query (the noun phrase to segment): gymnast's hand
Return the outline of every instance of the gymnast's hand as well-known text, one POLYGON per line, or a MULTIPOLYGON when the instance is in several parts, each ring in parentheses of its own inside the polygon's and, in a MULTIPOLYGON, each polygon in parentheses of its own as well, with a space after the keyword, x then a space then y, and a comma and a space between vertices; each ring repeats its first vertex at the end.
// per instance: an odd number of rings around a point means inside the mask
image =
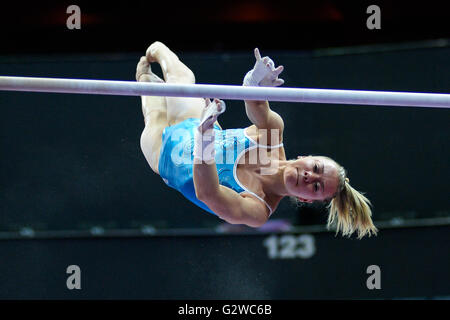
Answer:
POLYGON ((202 113, 201 120, 197 130, 201 133, 205 133, 205 132, 214 128, 214 124, 217 120, 218 116, 227 110, 226 109, 225 101, 215 98, 212 103, 207 97, 205 100, 205 107, 202 113))
POLYGON ((252 86, 275 87, 284 84, 284 80, 279 78, 278 77, 284 69, 284 67, 280 66, 276 68, 274 62, 268 57, 261 58, 258 48, 255 48, 254 52, 256 60, 256 62, 252 70, 247 73, 244 79, 243 84, 245 86, 252 86))
POLYGON ((215 152, 214 145, 215 141, 214 124, 217 120, 218 116, 224 112, 226 108, 224 101, 218 99, 214 99, 212 103, 209 99, 205 99, 205 107, 202 113, 201 119, 194 136, 194 147, 193 154, 195 163, 200 163, 205 162, 206 164, 210 164, 214 162, 215 156, 215 152))

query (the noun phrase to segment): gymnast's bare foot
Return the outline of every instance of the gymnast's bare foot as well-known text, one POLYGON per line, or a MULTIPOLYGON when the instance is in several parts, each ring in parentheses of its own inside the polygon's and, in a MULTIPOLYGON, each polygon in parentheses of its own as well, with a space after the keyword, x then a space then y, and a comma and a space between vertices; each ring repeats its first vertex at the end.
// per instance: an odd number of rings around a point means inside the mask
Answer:
POLYGON ((170 56, 177 59, 179 58, 165 45, 162 42, 156 41, 150 45, 146 51, 146 57, 149 63, 159 62, 160 60, 160 55, 167 56, 165 57, 170 56))
POLYGON ((141 82, 152 82, 163 83, 164 81, 152 72, 150 65, 151 64, 147 61, 146 57, 142 56, 137 66, 136 73, 136 81, 141 82))

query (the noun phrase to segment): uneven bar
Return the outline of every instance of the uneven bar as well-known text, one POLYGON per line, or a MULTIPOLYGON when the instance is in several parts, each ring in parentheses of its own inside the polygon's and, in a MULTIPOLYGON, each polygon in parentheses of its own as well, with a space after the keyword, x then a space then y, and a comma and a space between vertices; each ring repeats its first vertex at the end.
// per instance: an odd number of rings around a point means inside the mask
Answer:
POLYGON ((0 76, 0 90, 11 91, 41 92, 83 94, 115 95, 136 96, 160 96, 216 98, 232 100, 259 100, 290 102, 339 104, 417 107, 450 108, 450 94, 378 91, 348 90, 269 87, 246 87, 233 85, 177 84, 155 83, 128 81, 94 80, 54 78, 20 77, 0 76))

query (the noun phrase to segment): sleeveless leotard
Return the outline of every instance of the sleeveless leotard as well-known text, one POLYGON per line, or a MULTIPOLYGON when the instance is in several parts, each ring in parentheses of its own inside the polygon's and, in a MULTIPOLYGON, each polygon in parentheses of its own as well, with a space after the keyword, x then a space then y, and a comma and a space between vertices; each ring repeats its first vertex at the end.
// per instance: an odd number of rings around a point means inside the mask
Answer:
MULTIPOLYGON (((162 135, 162 144, 158 168, 160 175, 165 183, 169 186, 177 190, 192 202, 201 208, 213 214, 216 214, 211 210, 201 201, 196 198, 193 177, 193 163, 194 133, 201 120, 194 118, 190 118, 180 123, 165 128, 162 135)), ((220 184, 232 189, 238 193, 246 192, 251 194, 264 203, 268 207, 271 215, 273 211, 266 201, 243 186, 237 177, 237 166, 240 158, 248 150, 258 147, 268 149, 283 147, 283 144, 272 146, 264 146, 259 144, 247 135, 244 128, 223 130, 215 124, 214 128, 215 136, 215 160, 220 184)))

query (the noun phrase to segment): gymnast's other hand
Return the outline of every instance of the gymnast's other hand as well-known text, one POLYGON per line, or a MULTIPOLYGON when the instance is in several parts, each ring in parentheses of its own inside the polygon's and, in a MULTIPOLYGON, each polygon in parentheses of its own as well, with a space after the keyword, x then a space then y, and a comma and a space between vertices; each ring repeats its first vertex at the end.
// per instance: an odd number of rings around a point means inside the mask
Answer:
POLYGON ((268 57, 261 58, 261 56, 258 48, 255 48, 254 53, 256 60, 256 62, 252 70, 247 73, 244 79, 243 84, 245 86, 252 86, 275 87, 284 84, 284 80, 278 77, 284 69, 284 67, 279 65, 276 69, 273 60, 268 57))
POLYGON ((215 140, 214 125, 219 115, 225 111, 225 104, 222 100, 216 99, 212 102, 208 99, 205 99, 205 107, 202 113, 201 119, 196 131, 195 130, 193 155, 194 157, 195 163, 203 163, 210 164, 214 162, 215 156, 215 151, 214 146, 215 140))
POLYGON ((224 101, 216 98, 211 102, 209 98, 205 98, 205 107, 202 113, 201 120, 197 130, 202 133, 203 133, 214 128, 214 124, 217 120, 218 116, 226 111, 226 106, 224 101))

